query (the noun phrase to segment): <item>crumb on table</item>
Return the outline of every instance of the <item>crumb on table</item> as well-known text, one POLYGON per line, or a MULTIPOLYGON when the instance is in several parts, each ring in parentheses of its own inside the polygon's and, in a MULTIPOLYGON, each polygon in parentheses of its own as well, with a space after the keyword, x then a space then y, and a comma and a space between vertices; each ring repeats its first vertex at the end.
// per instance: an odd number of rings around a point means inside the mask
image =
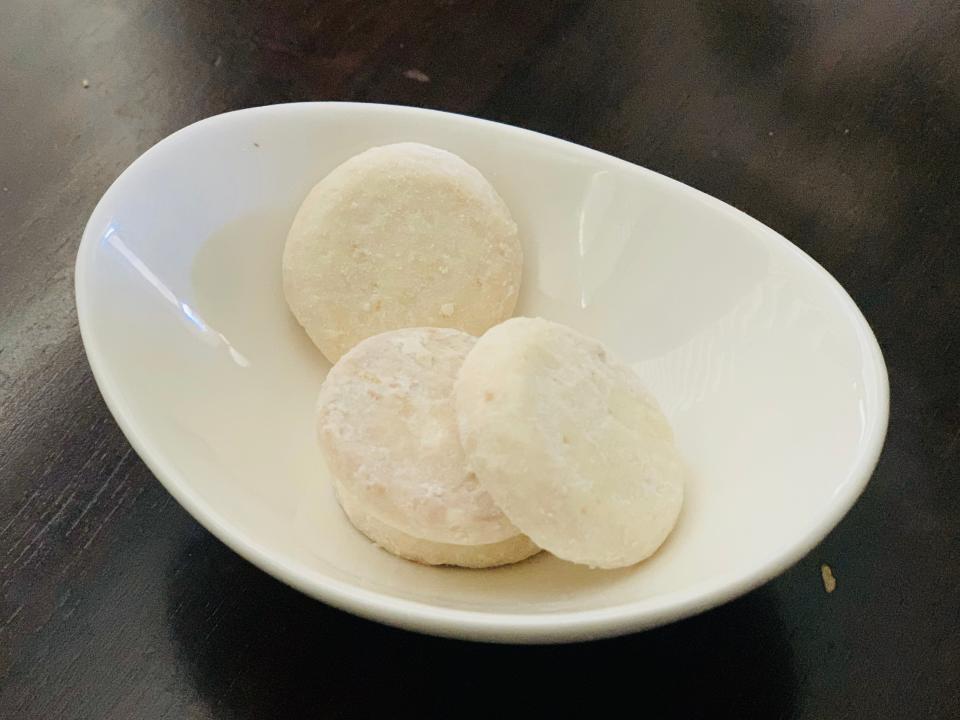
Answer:
POLYGON ((837 582, 830 566, 826 564, 821 564, 821 576, 825 591, 829 594, 833 592, 836 588, 837 582))
POLYGON ((415 68, 411 68, 403 72, 403 74, 406 78, 417 82, 424 83, 430 82, 430 77, 425 73, 415 68))

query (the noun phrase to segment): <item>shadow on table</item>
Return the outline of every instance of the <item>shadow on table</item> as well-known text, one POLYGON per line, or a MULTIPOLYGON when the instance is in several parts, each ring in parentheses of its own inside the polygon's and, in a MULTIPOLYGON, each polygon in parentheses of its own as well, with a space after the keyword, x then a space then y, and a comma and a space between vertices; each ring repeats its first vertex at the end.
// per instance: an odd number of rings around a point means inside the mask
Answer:
POLYGON ((497 646, 438 639, 385 627, 341 613, 290 589, 243 561, 208 535, 188 548, 168 586, 168 622, 181 666, 212 718, 239 718, 357 716, 408 717, 493 715, 522 708, 524 713, 562 717, 582 710, 598 717, 628 714, 652 718, 692 718, 730 712, 741 718, 775 718, 791 716, 796 687, 790 652, 774 596, 764 588, 712 612, 663 628, 618 639, 562 646, 497 646))

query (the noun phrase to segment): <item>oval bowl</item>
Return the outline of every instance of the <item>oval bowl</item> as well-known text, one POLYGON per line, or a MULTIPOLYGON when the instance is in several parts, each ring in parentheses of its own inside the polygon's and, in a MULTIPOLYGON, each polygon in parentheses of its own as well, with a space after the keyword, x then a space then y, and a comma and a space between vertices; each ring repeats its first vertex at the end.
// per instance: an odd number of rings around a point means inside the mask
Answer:
POLYGON ((206 528, 241 555, 284 582, 335 607, 392 625, 444 636, 504 642, 558 642, 617 635, 673 621, 731 599, 774 577, 810 550, 844 515, 862 491, 878 459, 887 425, 889 383, 879 346, 855 303, 823 268, 776 232, 722 202, 651 171, 571 143, 505 125, 435 111, 368 104, 304 103, 248 109, 206 119, 167 137, 134 162, 105 193, 86 226, 76 263, 76 298, 81 332, 91 367, 108 406, 135 450, 174 497, 206 528), (661 402, 693 471, 679 525, 654 558, 629 569, 593 572, 544 554, 516 566, 484 571, 424 567, 387 555, 351 528, 336 504, 313 436, 313 401, 329 366, 288 313, 281 291, 280 257, 288 226, 309 188, 339 163, 370 146, 415 140, 455 152, 483 171, 505 199, 520 227, 526 258, 518 314, 546 316, 599 338, 628 360, 661 402))

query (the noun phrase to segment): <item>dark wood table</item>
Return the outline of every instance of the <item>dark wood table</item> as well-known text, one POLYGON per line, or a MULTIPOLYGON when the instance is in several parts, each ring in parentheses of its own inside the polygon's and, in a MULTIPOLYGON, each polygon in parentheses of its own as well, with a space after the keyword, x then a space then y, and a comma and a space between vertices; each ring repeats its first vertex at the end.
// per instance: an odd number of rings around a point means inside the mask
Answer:
POLYGON ((3 0, 0 11, 0 718, 239 718, 480 716, 507 712, 518 703, 535 716, 713 717, 725 711, 738 718, 960 718, 960 8, 955 0, 904 2, 618 2, 426 1, 360 2, 200 0, 3 0), (557 647, 486 646, 424 637, 353 618, 292 591, 226 549, 175 503, 132 451, 101 401, 83 353, 73 308, 73 262, 84 222, 101 194, 125 166, 164 135, 200 118, 232 109, 285 101, 331 99, 404 103, 473 114, 553 134, 644 165, 723 199, 778 230, 818 260, 847 288, 873 326, 887 359, 892 391, 890 431, 880 465, 859 504, 824 542, 786 574, 734 603, 672 626, 616 640, 557 647), (832 566, 838 586, 828 595, 819 575, 822 562, 832 566))

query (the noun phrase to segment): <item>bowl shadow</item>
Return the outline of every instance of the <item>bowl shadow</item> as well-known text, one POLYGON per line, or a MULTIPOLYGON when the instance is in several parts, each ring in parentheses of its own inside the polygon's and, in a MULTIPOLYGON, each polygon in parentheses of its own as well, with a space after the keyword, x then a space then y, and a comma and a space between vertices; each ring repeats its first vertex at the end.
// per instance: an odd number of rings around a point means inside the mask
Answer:
POLYGON ((799 683, 775 595, 766 587, 702 615, 658 629, 614 639, 566 645, 542 646, 492 645, 440 639, 386 627, 348 615, 298 593, 252 566, 209 535, 186 546, 177 571, 169 574, 167 621, 180 665, 213 718, 245 718, 327 716, 440 717, 493 715, 521 703, 534 715, 562 717, 578 712, 610 717, 631 708, 655 718, 693 718, 731 712, 741 718, 790 718, 799 683))

